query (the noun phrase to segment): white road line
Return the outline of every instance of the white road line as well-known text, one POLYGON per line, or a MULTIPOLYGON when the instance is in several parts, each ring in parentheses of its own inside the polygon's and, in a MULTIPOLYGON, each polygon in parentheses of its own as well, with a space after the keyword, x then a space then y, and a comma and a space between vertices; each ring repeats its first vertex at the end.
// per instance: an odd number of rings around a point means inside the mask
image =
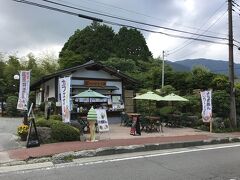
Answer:
MULTIPOLYGON (((7 167, 3 168, 2 166, 0 169, 0 175, 1 177, 1 173, 5 173, 14 171, 18 174, 19 173, 25 173, 33 171, 46 170, 57 169, 67 167, 83 166, 99 164, 107 163, 112 162, 116 162, 130 160, 140 159, 152 157, 163 156, 187 153, 204 151, 220 149, 232 148, 236 147, 240 147, 240 143, 236 144, 228 145, 220 145, 222 146, 217 145, 205 147, 196 146, 197 149, 190 149, 186 148, 186 150, 182 150, 182 149, 178 151, 178 149, 170 149, 168 150, 172 152, 167 152, 164 149, 165 152, 153 154, 131 156, 131 154, 126 154, 131 157, 116 158, 114 157, 111 159, 94 160, 90 161, 86 162, 75 162, 60 164, 56 164, 54 165, 50 162, 45 164, 41 166, 36 165, 38 164, 33 164, 24 165, 15 166, 7 167)), ((141 152, 144 153, 149 153, 149 151, 145 151, 147 152, 141 152)), ((109 156, 106 156, 106 157, 102 156, 102 158, 105 158, 109 156)), ((159 151, 163 151, 164 150, 159 150, 159 151)), ((192 148, 194 147, 190 147, 188 148, 192 148)), ((81 159, 78 160, 81 161, 81 159)), ((123 155, 125 154, 120 154, 123 155)))
MULTIPOLYGON (((222 149, 229 148, 240 147, 240 144, 235 144, 233 145, 228 145, 213 147, 202 148, 202 147, 198 149, 190 149, 178 151, 170 152, 160 153, 154 154, 142 155, 129 157, 121 158, 117 158, 105 160, 101 160, 89 162, 81 163, 68 164, 67 166, 77 166, 75 165, 79 166, 90 165, 106 163, 110 162, 114 162, 130 160, 140 159, 152 157, 163 156, 178 154, 188 153, 193 152, 206 151, 211 150, 222 149)), ((63 165, 65 164, 56 165, 60 168, 63 167, 67 167, 63 165)))

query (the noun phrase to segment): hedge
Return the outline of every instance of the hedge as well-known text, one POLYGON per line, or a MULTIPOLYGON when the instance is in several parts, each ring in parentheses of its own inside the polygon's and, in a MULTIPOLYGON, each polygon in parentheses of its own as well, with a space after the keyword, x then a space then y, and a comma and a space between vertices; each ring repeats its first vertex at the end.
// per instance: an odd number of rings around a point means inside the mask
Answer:
POLYGON ((71 141, 79 140, 80 136, 80 133, 78 129, 71 126, 60 121, 52 120, 46 120, 42 118, 43 119, 38 119, 36 122, 36 126, 41 127, 47 127, 51 128, 51 136, 54 142, 71 141))
POLYGON ((52 138, 57 141, 70 141, 79 140, 80 136, 80 134, 79 130, 69 125, 62 123, 53 123, 51 127, 52 131, 52 138))

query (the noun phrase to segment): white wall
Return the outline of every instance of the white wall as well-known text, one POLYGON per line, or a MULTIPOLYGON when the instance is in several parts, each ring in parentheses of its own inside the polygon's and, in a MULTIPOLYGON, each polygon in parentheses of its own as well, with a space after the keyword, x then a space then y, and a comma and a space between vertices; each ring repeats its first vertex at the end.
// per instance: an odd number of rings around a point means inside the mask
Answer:
POLYGON ((97 71, 88 70, 84 69, 77 71, 72 74, 73 77, 83 77, 87 78, 102 79, 120 79, 116 77, 111 75, 110 74, 106 72, 101 70, 97 71))
POLYGON ((106 84, 106 86, 115 86, 119 88, 118 90, 114 90, 113 93, 114 94, 122 94, 122 82, 116 81, 107 81, 106 84))
POLYGON ((73 80, 72 78, 71 83, 71 85, 84 85, 84 80, 73 80))
POLYGON ((50 79, 50 80, 45 82, 44 85, 44 100, 47 100, 47 98, 54 97, 55 99, 55 78, 54 78, 50 79), (49 86, 49 95, 47 96, 46 92, 47 94, 47 86, 49 86))

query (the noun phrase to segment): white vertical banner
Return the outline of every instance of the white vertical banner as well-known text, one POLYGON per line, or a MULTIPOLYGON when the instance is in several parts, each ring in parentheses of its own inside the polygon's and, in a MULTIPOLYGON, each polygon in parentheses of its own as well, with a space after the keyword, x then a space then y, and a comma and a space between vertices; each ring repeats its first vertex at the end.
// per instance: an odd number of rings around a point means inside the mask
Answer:
POLYGON ((19 94, 17 106, 17 109, 23 110, 27 110, 28 108, 29 93, 30 89, 30 71, 20 71, 20 77, 19 94))
POLYGON ((210 122, 212 117, 212 90, 207 90, 209 91, 205 91, 201 92, 202 108, 202 116, 203 122, 210 122))
POLYGON ((71 108, 70 101, 70 86, 71 78, 69 77, 63 77, 65 78, 61 78, 59 79, 59 83, 61 98, 62 114, 62 119, 64 123, 70 122, 70 106, 71 108))
POLYGON ((100 132, 105 132, 109 131, 109 126, 107 116, 106 110, 104 109, 95 109, 95 110, 97 114, 97 120, 99 131, 100 132))

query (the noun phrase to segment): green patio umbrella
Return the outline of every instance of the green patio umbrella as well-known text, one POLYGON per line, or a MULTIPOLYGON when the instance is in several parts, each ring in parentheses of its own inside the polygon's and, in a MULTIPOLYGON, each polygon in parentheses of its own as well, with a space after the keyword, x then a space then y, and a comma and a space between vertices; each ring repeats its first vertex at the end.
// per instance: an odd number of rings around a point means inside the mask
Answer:
POLYGON ((173 93, 172 93, 168 95, 167 95, 162 98, 163 101, 190 101, 188 99, 184 98, 173 93))
POLYGON ((148 92, 138 96, 137 96, 132 99, 146 100, 150 100, 148 101, 153 100, 157 101, 164 100, 162 99, 164 98, 159 95, 151 91, 148 91, 148 92))
POLYGON ((150 115, 150 102, 153 101, 159 101, 163 100, 163 97, 151 91, 148 91, 148 92, 138 96, 137 96, 132 99, 143 100, 147 100, 149 103, 149 117, 150 115))
POLYGON ((181 101, 186 101, 184 102, 188 101, 189 101, 189 100, 180 96, 173 93, 170 94, 163 97, 163 101, 167 101, 171 102, 171 104, 172 110, 172 114, 173 112, 173 103, 172 102, 181 101))
POLYGON ((82 92, 74 96, 71 97, 76 98, 89 98, 89 102, 90 102, 90 98, 108 98, 108 97, 101 94, 90 89, 87 90, 82 92))

